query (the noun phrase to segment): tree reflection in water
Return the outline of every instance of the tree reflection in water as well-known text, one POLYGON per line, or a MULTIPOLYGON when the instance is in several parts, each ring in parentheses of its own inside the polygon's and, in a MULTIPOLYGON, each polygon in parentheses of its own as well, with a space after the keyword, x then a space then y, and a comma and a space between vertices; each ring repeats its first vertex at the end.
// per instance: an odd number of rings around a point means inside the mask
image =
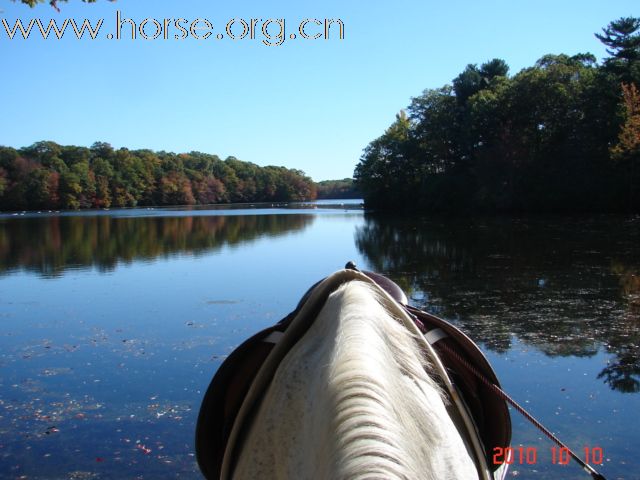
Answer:
POLYGON ((50 216, 0 220, 0 275, 19 269, 36 272, 46 277, 58 277, 68 269, 96 267, 101 271, 112 271, 118 264, 182 254, 200 255, 218 250, 225 246, 233 246, 256 240, 265 236, 275 237, 307 228, 315 219, 315 215, 299 214, 282 215, 243 215, 128 217, 108 216, 50 216))
POLYGON ((356 231, 356 244, 373 269, 388 274, 406 290, 414 304, 454 321, 473 338, 493 351, 504 352, 510 348, 513 336, 551 356, 593 356, 602 348, 613 356, 609 364, 599 375, 611 388, 623 392, 640 392, 640 227, 640 220, 617 217, 580 218, 489 219, 397 218, 367 215, 365 224, 356 231))

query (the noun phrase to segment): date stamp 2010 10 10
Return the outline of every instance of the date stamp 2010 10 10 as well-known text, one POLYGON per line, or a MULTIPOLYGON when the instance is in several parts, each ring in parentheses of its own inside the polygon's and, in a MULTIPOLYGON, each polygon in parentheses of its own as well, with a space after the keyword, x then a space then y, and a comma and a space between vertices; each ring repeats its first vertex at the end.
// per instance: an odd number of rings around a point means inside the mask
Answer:
MULTIPOLYGON (((538 451, 536 447, 528 446, 520 446, 516 447, 495 447, 493 450, 493 464, 498 465, 506 464, 525 465, 535 465, 538 461, 538 451)), ((555 464, 564 465, 569 464, 571 457, 568 448, 555 446, 550 449, 551 457, 551 463, 555 464)), ((584 447, 584 460, 586 464, 601 465, 603 462, 603 448, 597 447, 584 447)))

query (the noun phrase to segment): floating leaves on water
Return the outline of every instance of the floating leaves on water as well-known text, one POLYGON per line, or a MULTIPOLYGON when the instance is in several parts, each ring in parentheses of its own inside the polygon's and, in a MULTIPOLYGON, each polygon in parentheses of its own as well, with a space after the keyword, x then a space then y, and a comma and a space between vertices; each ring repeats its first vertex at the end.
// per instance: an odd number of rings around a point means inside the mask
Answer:
MULTIPOLYGON (((179 421, 182 420, 185 414, 191 411, 191 407, 188 405, 184 405, 168 403, 160 404, 162 403, 152 403, 147 406, 147 412, 153 415, 156 419, 165 418, 179 421)), ((154 400, 158 397, 152 398, 154 400)))
POLYGON ((94 479, 99 477, 100 476, 96 473, 87 471, 75 471, 69 473, 69 480, 89 480, 94 479))
POLYGON ((54 376, 73 373, 73 369, 71 368, 64 367, 60 367, 58 368, 47 368, 41 371, 40 375, 50 377, 50 376, 54 376))
POLYGON ((136 448, 140 450, 145 454, 149 454, 153 451, 151 449, 147 447, 143 444, 138 444, 137 443, 136 448))
POLYGON ((210 300, 206 302, 206 304, 211 305, 232 305, 237 304, 241 302, 240 300, 226 300, 222 299, 224 300, 210 300))

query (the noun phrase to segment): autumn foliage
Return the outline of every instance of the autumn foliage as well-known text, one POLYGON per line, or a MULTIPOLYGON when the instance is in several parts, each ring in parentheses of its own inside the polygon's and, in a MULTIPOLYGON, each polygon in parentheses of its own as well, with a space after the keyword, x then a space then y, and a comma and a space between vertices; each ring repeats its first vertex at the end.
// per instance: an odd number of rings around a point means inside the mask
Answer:
POLYGON ((629 84, 622 84, 622 92, 624 103, 624 116, 625 120, 621 128, 618 138, 618 142, 611 150, 613 158, 622 158, 630 156, 638 156, 640 153, 640 93, 634 83, 629 84))
POLYGON ((244 202, 295 201, 315 199, 316 187, 312 180, 299 170, 273 166, 262 167, 230 157, 223 161, 215 155, 196 152, 178 154, 145 150, 113 149, 109 144, 98 142, 90 147, 62 146, 52 142, 43 141, 20 149, 0 146, 0 210, 69 209, 202 204, 244 202))

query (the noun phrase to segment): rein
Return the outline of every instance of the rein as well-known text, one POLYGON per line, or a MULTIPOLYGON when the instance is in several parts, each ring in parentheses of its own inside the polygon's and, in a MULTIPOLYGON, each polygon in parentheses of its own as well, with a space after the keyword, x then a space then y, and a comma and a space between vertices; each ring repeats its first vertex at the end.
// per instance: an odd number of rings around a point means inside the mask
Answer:
MULTIPOLYGON (((444 343, 438 346, 455 358, 471 373, 486 386, 497 396, 508 403, 551 440, 560 447, 566 450, 569 454, 582 468, 587 473, 595 480, 607 480, 604 476, 596 471, 593 467, 585 462, 571 449, 519 404, 506 393, 506 392, 489 380, 470 363, 457 352, 444 343)), ((407 309, 407 312, 414 320, 419 329, 424 330, 424 326, 421 321, 407 309)))

